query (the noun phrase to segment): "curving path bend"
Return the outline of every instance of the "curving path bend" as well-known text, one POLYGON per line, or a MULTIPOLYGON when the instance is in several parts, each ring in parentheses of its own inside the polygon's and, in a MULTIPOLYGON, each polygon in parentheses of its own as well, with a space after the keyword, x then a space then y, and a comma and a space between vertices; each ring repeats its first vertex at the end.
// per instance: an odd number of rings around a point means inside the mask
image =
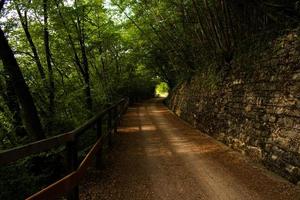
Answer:
POLYGON ((81 199, 140 200, 300 200, 300 192, 299 188, 269 172, 259 165, 248 160, 243 156, 231 150, 224 145, 188 125, 173 114, 158 100, 154 99, 129 108, 118 130, 119 134, 115 136, 114 149, 110 154, 104 169, 99 171, 93 169, 89 170, 88 174, 81 187, 81 199))

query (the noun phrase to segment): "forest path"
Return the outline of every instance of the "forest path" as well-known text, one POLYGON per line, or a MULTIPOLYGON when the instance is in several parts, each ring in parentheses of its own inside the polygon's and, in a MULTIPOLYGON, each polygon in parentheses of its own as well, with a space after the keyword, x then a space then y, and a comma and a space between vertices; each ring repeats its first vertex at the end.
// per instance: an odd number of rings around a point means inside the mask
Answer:
POLYGON ((118 130, 119 134, 115 137, 114 150, 109 155, 105 169, 100 170, 90 169, 80 188, 81 199, 140 200, 192 200, 196 199, 211 200, 243 200, 258 199, 267 200, 288 199, 293 200, 300 199, 300 192, 297 187, 277 177, 260 166, 249 161, 243 156, 231 150, 224 145, 188 125, 173 114, 157 98, 129 108, 127 113, 123 118, 121 125, 118 130))

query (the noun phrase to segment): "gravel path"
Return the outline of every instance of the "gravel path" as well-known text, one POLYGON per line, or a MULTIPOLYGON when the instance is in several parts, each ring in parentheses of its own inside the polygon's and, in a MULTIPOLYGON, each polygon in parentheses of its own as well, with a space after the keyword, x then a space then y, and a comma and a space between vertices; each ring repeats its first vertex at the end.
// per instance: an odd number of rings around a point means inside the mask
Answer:
POLYGON ((202 200, 274 200, 300 200, 300 190, 295 186, 269 172, 259 165, 247 160, 244 156, 231 150, 224 145, 197 130, 192 128, 169 111, 158 100, 152 100, 142 104, 138 104, 130 108, 125 116, 119 129, 119 134, 115 136, 114 149, 109 155, 104 169, 100 170, 90 169, 80 189, 81 193, 81 199, 142 200, 192 200, 197 199, 202 200))

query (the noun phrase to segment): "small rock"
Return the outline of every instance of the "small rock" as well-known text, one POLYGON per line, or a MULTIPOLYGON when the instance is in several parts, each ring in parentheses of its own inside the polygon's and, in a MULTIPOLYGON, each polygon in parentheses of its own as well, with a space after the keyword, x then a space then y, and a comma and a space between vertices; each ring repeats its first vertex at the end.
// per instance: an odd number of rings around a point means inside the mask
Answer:
POLYGON ((270 116, 269 119, 270 122, 275 122, 276 121, 276 117, 274 116, 270 116))
POLYGON ((274 155, 272 155, 271 158, 273 160, 277 160, 278 158, 278 156, 274 155))
POLYGON ((300 73, 297 73, 293 75, 292 78, 294 80, 300 80, 300 73))
POLYGON ((255 159, 260 160, 262 157, 262 152, 260 148, 252 146, 248 146, 246 152, 249 156, 255 159))

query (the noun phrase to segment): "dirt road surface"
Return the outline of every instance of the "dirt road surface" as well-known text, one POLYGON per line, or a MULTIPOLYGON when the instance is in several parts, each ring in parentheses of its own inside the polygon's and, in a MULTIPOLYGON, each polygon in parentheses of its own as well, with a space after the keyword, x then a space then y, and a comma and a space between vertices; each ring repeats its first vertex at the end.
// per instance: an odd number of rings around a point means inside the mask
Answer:
POLYGON ((100 170, 91 169, 80 188, 80 198, 86 200, 93 199, 128 200, 300 200, 300 191, 298 187, 269 172, 260 165, 250 161, 245 157, 188 125, 173 114, 158 100, 154 99, 129 108, 114 139, 114 148, 109 154, 104 169, 100 170))

